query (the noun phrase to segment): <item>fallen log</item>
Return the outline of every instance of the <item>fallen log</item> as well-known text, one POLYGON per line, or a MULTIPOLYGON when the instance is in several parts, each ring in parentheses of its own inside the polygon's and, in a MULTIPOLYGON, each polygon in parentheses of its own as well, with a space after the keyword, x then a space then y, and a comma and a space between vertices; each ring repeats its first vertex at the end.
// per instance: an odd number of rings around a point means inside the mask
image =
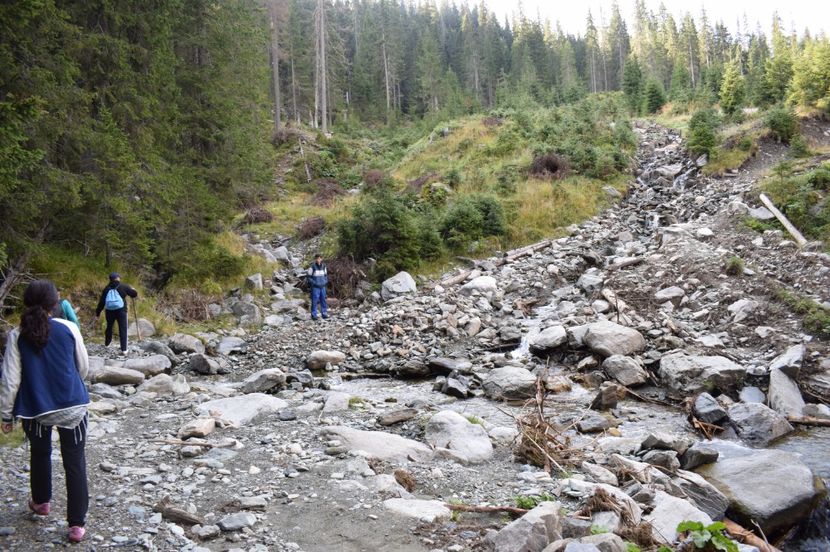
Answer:
POLYGON ((195 515, 192 514, 183 509, 170 505, 170 496, 166 496, 153 506, 154 511, 162 514, 162 517, 171 521, 178 523, 184 523, 192 525, 204 525, 204 520, 195 515))
POLYGON ((760 194, 759 198, 766 207, 770 210, 780 223, 781 223, 794 239, 800 248, 802 248, 806 245, 807 241, 797 228, 788 220, 784 214, 779 211, 768 197, 764 194, 760 194))
POLYGON ((182 446, 196 446, 208 448, 213 448, 219 446, 219 445, 207 442, 195 441, 191 441, 175 439, 154 439, 149 442, 157 443, 173 445, 182 446))
POLYGON ((788 421, 795 424, 815 426, 824 427, 830 427, 830 420, 811 417, 787 417, 788 421))
POLYGON ((341 378, 349 380, 354 379, 375 379, 392 378, 391 374, 385 373, 367 372, 363 373, 355 372, 346 372, 342 373, 337 373, 341 378))
POLYGON ((779 549, 760 538, 750 531, 733 521, 727 518, 723 518, 721 521, 726 525, 726 530, 730 536, 741 542, 757 548, 762 552, 780 552, 779 549))
POLYGON ((483 513, 508 513, 517 516, 521 516, 528 512, 529 510, 516 507, 504 506, 477 506, 453 503, 445 503, 445 506, 452 511, 468 512, 483 513))
POLYGON ((449 278, 440 282, 440 285, 446 287, 452 286, 460 283, 467 279, 467 278, 472 272, 468 270, 466 270, 455 276, 449 278))
POLYGON ((499 266, 509 262, 511 262, 528 255, 532 254, 549 246, 552 244, 552 240, 544 240, 544 241, 529 245, 524 247, 509 251, 506 254, 503 258, 498 260, 496 264, 499 266))

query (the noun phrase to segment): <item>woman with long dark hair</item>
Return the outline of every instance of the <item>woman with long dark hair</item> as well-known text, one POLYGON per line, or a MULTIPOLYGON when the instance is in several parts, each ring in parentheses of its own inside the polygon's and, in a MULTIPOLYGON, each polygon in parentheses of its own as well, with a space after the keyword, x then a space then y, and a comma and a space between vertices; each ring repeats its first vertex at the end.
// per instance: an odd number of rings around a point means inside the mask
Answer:
POLYGON ((24 292, 24 310, 19 327, 9 332, 0 381, 0 409, 3 433, 12 431, 14 418, 19 418, 30 442, 31 464, 29 509, 37 515, 49 515, 52 495, 51 464, 51 429, 56 426, 60 438, 61 454, 66 477, 68 536, 70 542, 81 542, 85 533, 85 520, 89 502, 85 458, 88 394, 84 383, 88 370, 88 355, 80 332, 75 324, 50 316, 59 299, 58 293, 53 283, 47 280, 38 280, 31 283, 24 292))

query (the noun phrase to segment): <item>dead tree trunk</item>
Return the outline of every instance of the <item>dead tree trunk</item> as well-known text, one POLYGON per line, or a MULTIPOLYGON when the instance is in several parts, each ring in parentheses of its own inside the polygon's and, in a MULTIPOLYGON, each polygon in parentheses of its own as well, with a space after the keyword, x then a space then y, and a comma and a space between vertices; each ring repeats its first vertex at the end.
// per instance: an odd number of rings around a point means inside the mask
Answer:
POLYGON ((275 132, 279 133, 281 125, 281 101, 279 77, 279 41, 278 26, 276 0, 269 0, 268 5, 270 21, 271 41, 271 57, 272 73, 274 93, 274 106, 275 112, 274 116, 275 132))

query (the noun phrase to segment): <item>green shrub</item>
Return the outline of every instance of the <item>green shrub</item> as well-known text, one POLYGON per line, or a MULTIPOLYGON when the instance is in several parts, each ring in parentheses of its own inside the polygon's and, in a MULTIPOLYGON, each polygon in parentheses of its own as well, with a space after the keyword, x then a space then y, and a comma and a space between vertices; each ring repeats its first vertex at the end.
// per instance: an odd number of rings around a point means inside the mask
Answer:
POLYGON ((732 255, 728 260, 726 264, 725 270, 726 274, 733 276, 737 276, 743 274, 744 270, 744 262, 740 257, 732 255))
POLYGON ((666 100, 662 86, 656 80, 651 80, 646 84, 645 95, 645 109, 647 113, 652 114, 657 112, 665 104, 666 100))
POLYGON ((801 134, 796 134, 790 141, 790 152, 792 156, 798 158, 803 158, 808 157, 812 154, 804 138, 801 134))
POLYGON ((446 211, 440 226, 440 234, 451 249, 461 249, 485 236, 496 236, 503 235, 506 231, 504 212, 500 203, 493 197, 481 195, 473 195, 462 199, 454 204, 446 211))
POLYGON ((764 120, 767 127, 779 142, 789 143, 799 132, 799 125, 798 120, 792 109, 779 105, 768 110, 764 120))
POLYGON ((715 522, 706 526, 700 522, 687 520, 680 523, 676 529, 676 533, 688 533, 688 536, 694 544, 695 549, 702 550, 714 550, 726 552, 738 552, 738 545, 733 541, 724 532, 727 526, 722 522, 715 522))
POLYGON ((713 109, 707 108, 696 111, 689 120, 688 126, 689 130, 688 147, 690 151, 696 155, 707 154, 711 154, 718 142, 716 131, 718 124, 717 116, 713 109))

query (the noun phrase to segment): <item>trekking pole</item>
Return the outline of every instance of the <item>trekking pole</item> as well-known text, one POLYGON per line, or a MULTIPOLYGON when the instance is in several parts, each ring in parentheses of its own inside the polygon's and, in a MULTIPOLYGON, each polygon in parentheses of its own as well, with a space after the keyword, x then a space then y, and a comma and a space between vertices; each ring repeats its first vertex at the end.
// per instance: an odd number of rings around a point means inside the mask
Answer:
POLYGON ((139 320, 138 318, 137 309, 136 305, 135 298, 131 298, 134 310, 134 314, 136 326, 136 331, 139 343, 142 339, 141 337, 139 320))

